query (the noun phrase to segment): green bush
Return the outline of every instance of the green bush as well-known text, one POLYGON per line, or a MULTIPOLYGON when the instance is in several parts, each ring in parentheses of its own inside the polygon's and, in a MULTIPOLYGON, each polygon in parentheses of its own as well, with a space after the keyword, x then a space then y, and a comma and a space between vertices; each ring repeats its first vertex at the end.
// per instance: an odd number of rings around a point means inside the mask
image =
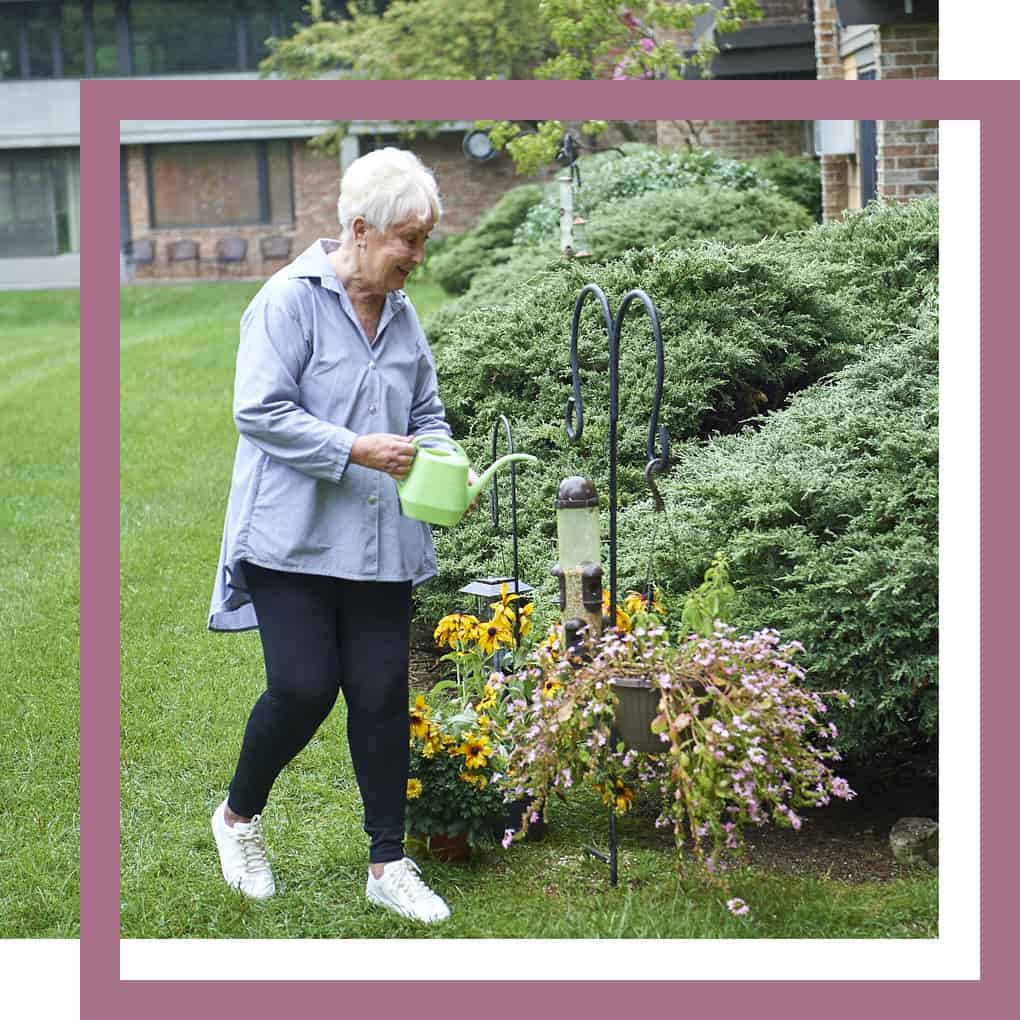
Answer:
MULTIPOLYGON (((747 162, 723 157, 709 151, 685 151, 662 149, 646 145, 628 144, 623 147, 624 153, 609 151, 578 159, 580 186, 576 188, 574 199, 575 211, 588 218, 596 210, 622 200, 655 191, 680 189, 698 184, 708 184, 728 189, 771 188, 775 187, 747 162)), ((544 187, 541 199, 530 209, 514 236, 514 245, 539 245, 558 238, 560 201, 559 184, 554 182, 544 187)))
POLYGON ((864 752, 934 740, 937 733, 938 535, 938 338, 933 287, 920 327, 883 345, 870 347, 862 359, 793 398, 786 410, 768 415, 760 428, 679 449, 676 468, 659 484, 667 506, 665 522, 657 521, 649 503, 632 506, 621 515, 621 572, 632 575, 644 569, 656 526, 659 530, 657 567, 672 589, 681 592, 696 586, 716 550, 726 551, 737 593, 732 620, 741 631, 773 626, 805 645, 804 664, 814 685, 843 687, 857 700, 856 709, 836 714, 845 750, 864 752))
POLYGON ((588 249, 598 258, 614 257, 631 248, 643 248, 658 244, 676 248, 702 238, 709 238, 728 243, 756 242, 767 236, 780 236, 809 228, 813 224, 810 215, 800 206, 778 194, 761 189, 741 190, 696 185, 687 188, 649 193, 604 206, 594 213, 585 229, 588 249))
MULTIPOLYGON (((674 473, 683 476, 687 457, 717 433, 754 435, 759 414, 784 408, 788 396, 820 383, 820 393, 834 388, 825 377, 864 357, 883 352, 907 329, 913 328, 938 275, 937 204, 930 201, 873 208, 840 221, 785 238, 734 247, 704 241, 683 249, 649 248, 597 266, 558 261, 553 272, 534 274, 501 305, 474 308, 444 323, 435 358, 452 427, 478 466, 489 463, 491 429, 502 412, 512 421, 517 449, 538 455, 541 463, 521 469, 518 488, 521 576, 539 590, 539 626, 555 614, 555 587, 548 571, 555 558, 555 495, 560 479, 574 473, 594 478, 605 500, 608 494, 607 340, 594 301, 585 303, 578 344, 586 415, 582 443, 569 445, 562 427, 570 391, 569 330, 575 299, 582 285, 596 281, 606 292, 614 312, 625 292, 642 287, 657 306, 667 359, 662 418, 679 453, 674 473)), ((504 515, 501 534, 493 534, 487 514, 479 508, 456 528, 435 530, 442 576, 417 592, 418 614, 427 624, 467 602, 456 590, 476 576, 509 571, 507 481, 500 479, 504 515)), ((619 493, 621 513, 647 499, 643 477, 654 360, 651 333, 643 314, 625 326, 621 347, 619 493)), ((777 597, 790 563, 763 561, 763 576, 778 571, 745 599, 746 619, 758 605, 762 621, 785 626, 794 616, 777 597)), ((664 581, 668 589, 682 593, 713 550, 700 541, 678 548, 664 581), (679 559, 692 562, 680 573, 679 559)), ((642 583, 641 561, 651 551, 621 528, 621 590, 642 583)), ((816 660, 822 682, 850 686, 835 660, 816 660)), ((801 637, 816 656, 829 653, 828 644, 814 633, 801 637)), ((891 651, 885 666, 890 677, 910 666, 891 651)), ((864 550, 857 567, 890 554, 891 548, 864 550)), ((714 491, 710 477, 705 479, 706 497, 714 491)))
POLYGON ((804 157, 790 156, 777 152, 769 156, 756 158, 750 161, 751 166, 765 179, 773 183, 782 195, 805 208, 816 222, 820 222, 822 218, 822 199, 820 165, 816 160, 804 157))
POLYGON ((506 192, 482 217, 476 226, 469 232, 446 239, 442 250, 431 257, 429 263, 429 275, 450 294, 462 294, 467 288, 478 269, 507 261, 512 253, 510 249, 514 234, 529 210, 541 197, 541 187, 532 184, 518 187, 506 192))

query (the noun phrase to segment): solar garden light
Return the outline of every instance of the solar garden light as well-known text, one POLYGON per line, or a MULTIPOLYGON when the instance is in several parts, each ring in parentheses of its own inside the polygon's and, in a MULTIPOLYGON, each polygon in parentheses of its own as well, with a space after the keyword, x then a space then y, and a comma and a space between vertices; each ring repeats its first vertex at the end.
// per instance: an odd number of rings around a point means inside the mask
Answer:
POLYGON ((574 475, 560 482, 557 499, 557 523, 558 561, 551 572, 559 581, 561 611, 564 628, 564 646, 566 650, 579 649, 602 632, 602 579, 599 499, 595 485, 591 480, 574 475), (587 626, 587 637, 582 637, 580 631, 587 626))

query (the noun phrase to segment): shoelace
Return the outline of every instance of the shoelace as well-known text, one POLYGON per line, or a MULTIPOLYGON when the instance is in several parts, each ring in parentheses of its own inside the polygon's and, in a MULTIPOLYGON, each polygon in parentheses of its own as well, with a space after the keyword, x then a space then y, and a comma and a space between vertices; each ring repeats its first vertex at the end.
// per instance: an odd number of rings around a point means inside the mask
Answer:
POLYGON ((245 862, 245 868, 250 874, 269 870, 266 848, 260 824, 260 815, 255 815, 251 820, 249 830, 236 833, 237 839, 242 851, 245 862))
POLYGON ((413 900, 427 898, 435 895, 419 876, 420 868, 411 858, 404 858, 400 863, 403 867, 398 867, 396 878, 396 885, 399 890, 405 893, 413 900))

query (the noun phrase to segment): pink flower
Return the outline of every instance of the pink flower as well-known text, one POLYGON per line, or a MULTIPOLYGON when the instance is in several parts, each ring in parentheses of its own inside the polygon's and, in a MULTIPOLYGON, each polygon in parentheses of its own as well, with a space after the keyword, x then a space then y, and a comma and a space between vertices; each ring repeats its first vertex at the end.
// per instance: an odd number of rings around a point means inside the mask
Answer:
POLYGON ((741 916, 745 915, 749 912, 749 908, 745 901, 739 898, 734 898, 727 901, 727 907, 731 914, 735 916, 741 916))
POLYGON ((501 841, 504 849, 508 849, 513 839, 514 829, 507 828, 501 841))
POLYGON ((646 37, 641 39, 639 44, 642 50, 646 52, 649 52, 655 48, 655 41, 646 37))

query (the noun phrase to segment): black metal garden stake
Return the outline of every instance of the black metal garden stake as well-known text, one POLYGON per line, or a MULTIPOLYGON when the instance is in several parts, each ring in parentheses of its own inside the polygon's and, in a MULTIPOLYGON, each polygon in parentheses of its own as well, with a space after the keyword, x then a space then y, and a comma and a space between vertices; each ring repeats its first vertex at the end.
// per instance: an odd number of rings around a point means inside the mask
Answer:
MULTIPOLYGON (((647 460, 645 476, 657 508, 662 504, 654 478, 669 467, 669 443, 667 429, 658 423, 664 378, 664 350, 657 316, 653 302, 643 290, 635 289, 625 294, 614 321, 605 294, 598 285, 592 283, 582 287, 575 304, 571 329, 570 352, 573 394, 567 401, 565 429, 571 442, 579 442, 583 429, 583 411, 577 347, 577 340, 581 309, 589 293, 600 303, 608 337, 610 394, 609 465, 609 498, 610 520, 609 550, 610 582, 610 626, 616 626, 615 610, 617 603, 617 473, 619 394, 619 343, 621 330, 628 310, 634 300, 640 301, 651 322, 656 351, 656 378, 647 444, 647 460), (661 451, 656 455, 656 437, 661 451)), ((609 816, 609 855, 587 846, 587 852, 609 864, 611 885, 616 885, 618 876, 615 813, 611 804, 609 816)), ((616 736, 615 728, 611 731, 610 746, 615 748, 616 736)))

